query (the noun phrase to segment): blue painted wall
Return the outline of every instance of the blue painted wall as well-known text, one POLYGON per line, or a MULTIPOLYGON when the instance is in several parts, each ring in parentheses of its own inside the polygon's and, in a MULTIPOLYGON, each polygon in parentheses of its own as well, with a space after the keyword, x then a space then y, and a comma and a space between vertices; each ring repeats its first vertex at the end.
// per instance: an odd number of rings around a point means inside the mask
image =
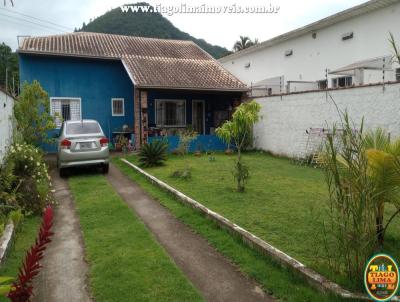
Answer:
MULTIPOLYGON (((95 119, 99 121, 106 135, 110 138, 110 133, 126 124, 133 128, 134 121, 133 106, 133 85, 124 68, 120 61, 77 58, 61 57, 37 56, 20 54, 20 77, 21 83, 38 80, 42 86, 48 93, 50 97, 77 97, 81 98, 81 106, 82 118, 87 119, 95 119), (111 98, 124 98, 125 110, 125 117, 113 117, 111 111, 111 98)), ((46 146, 46 150, 50 152, 55 150, 55 146, 46 146)))
MULTIPOLYGON (((202 151, 200 152, 215 151, 223 151, 227 149, 228 145, 226 144, 220 139, 215 135, 198 135, 195 140, 192 141, 189 146, 189 152, 202 151)), ((162 140, 168 143, 168 151, 171 152, 177 149, 179 145, 179 136, 173 136, 163 137, 157 136, 159 137, 149 137, 148 142, 150 143, 155 140, 162 140)))

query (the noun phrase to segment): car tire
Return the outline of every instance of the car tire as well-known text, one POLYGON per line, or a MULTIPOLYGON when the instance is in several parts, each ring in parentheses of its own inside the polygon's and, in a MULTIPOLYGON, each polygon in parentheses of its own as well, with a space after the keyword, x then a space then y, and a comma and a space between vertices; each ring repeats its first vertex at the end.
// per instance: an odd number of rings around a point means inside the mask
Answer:
POLYGON ((67 169, 65 168, 59 168, 59 175, 61 178, 65 178, 67 175, 67 169))
POLYGON ((102 167, 102 172, 103 174, 107 174, 109 171, 109 164, 103 164, 102 167))

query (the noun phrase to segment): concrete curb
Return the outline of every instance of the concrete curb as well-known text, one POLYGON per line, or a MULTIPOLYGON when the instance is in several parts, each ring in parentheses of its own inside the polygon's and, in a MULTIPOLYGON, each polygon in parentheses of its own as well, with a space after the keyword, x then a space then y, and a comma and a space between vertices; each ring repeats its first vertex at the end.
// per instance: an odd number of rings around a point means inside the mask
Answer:
MULTIPOLYGON (((262 253, 270 257, 271 257, 282 265, 289 268, 303 276, 310 285, 323 292, 329 292, 346 299, 354 299, 372 301, 367 295, 359 293, 353 293, 343 288, 339 285, 329 280, 323 276, 309 268, 300 262, 253 234, 239 226, 217 213, 209 209, 200 203, 165 183, 125 159, 120 159, 125 163, 131 167, 161 188, 171 193, 185 204, 203 213, 213 220, 218 223, 218 225, 226 229, 233 234, 238 236, 249 246, 258 250, 262 253)), ((390 300, 400 302, 400 297, 395 297, 390 300)))
POLYGON ((13 237, 14 237, 15 229, 14 225, 12 221, 9 221, 6 226, 5 225, 4 231, 0 239, 0 265, 3 265, 5 261, 7 254, 8 251, 11 245, 13 237))

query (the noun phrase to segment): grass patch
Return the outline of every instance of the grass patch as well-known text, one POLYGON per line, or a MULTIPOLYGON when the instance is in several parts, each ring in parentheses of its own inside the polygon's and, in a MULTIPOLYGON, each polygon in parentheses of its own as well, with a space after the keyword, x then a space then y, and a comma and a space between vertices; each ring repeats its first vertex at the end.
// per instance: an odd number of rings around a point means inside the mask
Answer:
MULTIPOLYGON (((303 279, 288 270, 283 268, 270 259, 262 255, 241 242, 241 240, 222 229, 214 222, 208 219, 195 210, 184 205, 177 201, 172 195, 152 184, 143 176, 121 161, 117 158, 113 158, 113 162, 118 166, 121 171, 137 183, 154 198, 167 208, 178 218, 209 241, 218 251, 229 258, 240 267, 241 270, 259 282, 263 287, 265 291, 279 298, 283 301, 342 301, 341 299, 328 295, 324 295, 310 287, 303 279)), ((189 183, 193 186, 195 184, 192 179, 189 183)), ((208 176, 203 181, 208 181, 210 177, 208 176)), ((168 165, 175 165, 171 161, 168 165)), ((199 179, 196 175, 194 179, 199 179)))
MULTIPOLYGON (((8 255, 5 263, 0 268, 0 276, 4 276, 17 277, 18 273, 18 270, 21 265, 27 251, 31 246, 34 242, 39 230, 39 226, 42 218, 35 216, 31 216, 29 217, 25 217, 18 227, 17 232, 15 236, 13 245, 12 245, 8 255)), ((0 301, 9 301, 9 299, 0 296, 0 301)))
POLYGON ((92 294, 97 301, 146 301, 203 301, 198 292, 171 260, 164 250, 158 245, 153 237, 143 224, 114 191, 102 175, 83 175, 71 177, 69 182, 76 204, 84 237, 87 257, 90 267, 89 275, 92 294))
MULTIPOLYGON (((235 156, 227 156, 223 154, 215 154, 215 161, 210 161, 208 156, 204 155, 200 157, 190 156, 189 161, 191 167, 192 177, 189 181, 171 177, 172 172, 184 166, 184 160, 178 156, 170 156, 165 166, 145 169, 150 173, 220 214, 246 229, 317 271, 349 288, 361 288, 361 285, 355 284, 341 275, 334 275, 328 268, 326 264, 326 255, 322 242, 321 221, 327 221, 327 206, 328 192, 322 169, 292 165, 288 159, 275 157, 258 152, 248 152, 243 155, 243 160, 249 167, 251 176, 246 187, 246 192, 242 193, 236 192, 232 172, 235 156)), ((384 250, 396 259, 400 259, 400 220, 398 216, 387 231, 384 250)), ((136 156, 131 156, 127 159, 137 164, 136 156)), ((394 212, 394 207, 386 206, 387 213, 394 212)))

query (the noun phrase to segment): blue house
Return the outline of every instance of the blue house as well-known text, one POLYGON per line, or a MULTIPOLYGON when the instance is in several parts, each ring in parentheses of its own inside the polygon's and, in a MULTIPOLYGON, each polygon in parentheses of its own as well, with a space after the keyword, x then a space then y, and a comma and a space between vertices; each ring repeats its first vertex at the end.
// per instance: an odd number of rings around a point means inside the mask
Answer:
MULTIPOLYGON (((166 40, 95 33, 80 32, 62 35, 26 38, 18 50, 20 61, 20 77, 21 83, 38 80, 50 96, 51 113, 66 120, 95 119, 99 121, 106 135, 112 140, 120 134, 129 136, 136 147, 154 139, 167 138, 172 151, 178 144, 177 134, 190 125, 199 135, 196 141, 192 143, 191 149, 214 150, 224 150, 225 146, 214 134, 215 129, 231 116, 233 110, 242 100, 247 89, 245 85, 222 67, 217 61, 191 41, 166 40)), ((61 120, 55 117, 57 126, 61 126, 61 120)), ((49 146, 47 151, 54 151, 56 146, 49 146)))

